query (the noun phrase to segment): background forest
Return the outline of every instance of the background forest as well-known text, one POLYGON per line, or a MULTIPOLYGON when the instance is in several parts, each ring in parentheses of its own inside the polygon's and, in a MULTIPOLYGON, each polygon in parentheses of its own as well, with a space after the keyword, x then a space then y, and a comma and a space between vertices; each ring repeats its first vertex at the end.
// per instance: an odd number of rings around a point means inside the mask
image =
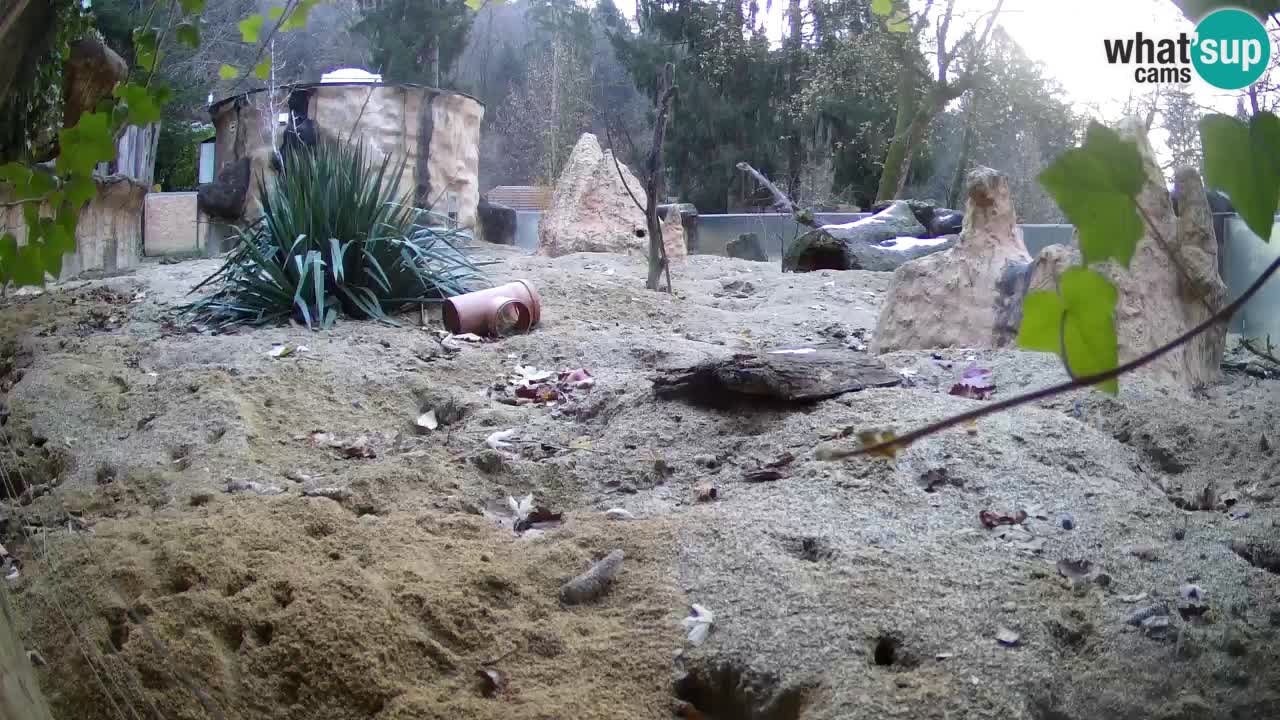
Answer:
MULTIPOLYGON (((461 0, 341 0, 317 5, 305 30, 280 35, 270 48, 277 82, 315 81, 326 71, 350 65, 381 73, 386 81, 435 85, 472 94, 487 104, 481 152, 481 186, 552 184, 581 132, 594 132, 634 168, 648 152, 656 72, 667 61, 675 62, 679 89, 665 146, 668 193, 706 213, 748 211, 767 203, 733 166, 744 160, 754 165, 803 205, 868 207, 878 199, 916 196, 956 207, 965 171, 976 164, 992 165, 1011 175, 1020 216, 1027 222, 1056 222, 1062 217, 1034 179, 1056 154, 1076 143, 1087 118, 1072 106, 1057 83, 998 26, 998 1, 982 15, 965 16, 950 3, 937 3, 910 32, 888 32, 872 13, 873 0, 788 0, 784 9, 752 0, 638 0, 624 12, 611 0, 588 5, 568 0, 521 0, 471 9, 461 0)), ((178 96, 167 107, 156 176, 166 190, 194 187, 196 143, 208 135, 206 100, 249 89, 257 80, 219 80, 220 65, 249 62, 251 49, 240 42, 239 19, 270 4, 254 0, 209 3, 200 49, 164 62, 161 71, 178 96)), ((1126 110, 1145 115, 1179 161, 1197 160, 1200 108, 1186 89, 1164 87, 1160 94, 1134 99, 1126 110)), ((154 5, 148 0, 95 0, 98 28, 118 53, 133 58, 129 32, 154 5)))

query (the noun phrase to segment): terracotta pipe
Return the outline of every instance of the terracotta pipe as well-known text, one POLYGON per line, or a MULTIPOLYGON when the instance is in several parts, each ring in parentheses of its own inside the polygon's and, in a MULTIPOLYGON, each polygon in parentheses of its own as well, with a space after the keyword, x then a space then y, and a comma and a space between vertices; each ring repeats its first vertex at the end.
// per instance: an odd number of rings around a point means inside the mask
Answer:
POLYGON ((518 332, 526 332, 540 322, 540 298, 530 282, 519 280, 496 287, 447 298, 443 307, 443 321, 447 330, 455 334, 472 333, 499 336, 503 322, 502 314, 507 313, 512 328, 518 332))

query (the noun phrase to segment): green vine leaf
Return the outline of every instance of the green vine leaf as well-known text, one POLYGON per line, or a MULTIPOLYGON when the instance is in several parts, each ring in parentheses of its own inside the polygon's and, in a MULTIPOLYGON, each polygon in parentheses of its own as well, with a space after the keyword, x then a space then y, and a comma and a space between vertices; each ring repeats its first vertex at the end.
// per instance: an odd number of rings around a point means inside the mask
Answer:
POLYGON ((873 13, 878 16, 885 17, 889 16, 893 10, 893 0, 872 0, 871 7, 873 13))
POLYGON ((124 103, 128 110, 123 123, 144 126, 161 121, 161 109, 152 96, 147 87, 134 83, 130 83, 126 85, 118 85, 113 94, 124 103))
POLYGON ((239 68, 226 64, 222 64, 219 70, 219 77, 223 80, 232 80, 237 78, 240 74, 239 68))
MULTIPOLYGON (((1114 322, 1114 312, 1119 293, 1103 275, 1085 268, 1075 267, 1065 271, 1059 279, 1059 293, 1040 291, 1028 293, 1023 304, 1023 319, 1018 338, 1019 346, 1030 351, 1052 352, 1061 356, 1065 349, 1064 361, 1074 377, 1083 377, 1114 369, 1118 363, 1118 345, 1114 322)), ((1113 395, 1118 393, 1118 380, 1112 379, 1099 384, 1100 389, 1113 395)))
POLYGON ((206 3, 206 0, 180 0, 180 4, 184 13, 191 15, 198 15, 204 11, 206 3))
POLYGON ((899 10, 891 15, 888 20, 886 26, 889 32, 894 33, 906 33, 911 31, 911 25, 909 16, 905 11, 899 10))
POLYGON ((73 208, 77 210, 92 199, 97 194, 97 186, 91 176, 83 175, 73 175, 67 179, 64 188, 66 202, 73 208))
POLYGON ((270 78, 272 66, 271 60, 269 57, 264 59, 255 66, 254 71, 254 75, 260 80, 266 81, 270 78))
POLYGON ((320 0, 300 0, 293 11, 280 27, 281 31, 289 31, 303 29, 306 27, 310 10, 320 3, 320 0))
POLYGON ((268 12, 268 19, 274 22, 280 19, 284 12, 284 7, 280 6, 272 6, 268 12))
POLYGON ((29 183, 33 172, 30 168, 22 164, 15 162, 11 162, 4 165, 0 166, 0 182, 5 182, 10 184, 17 188, 25 186, 29 183))
POLYGON ((94 168, 98 163, 110 161, 116 156, 116 149, 109 116, 105 113, 96 112, 82 114, 76 126, 59 132, 60 153, 56 162, 57 171, 62 175, 71 174, 91 176, 94 168))
POLYGON ((149 72, 153 70, 161 55, 158 46, 158 34, 155 28, 136 27, 132 35, 136 59, 140 67, 149 72))
POLYGON ((6 285, 13 280, 12 274, 17 261, 18 249, 16 237, 11 232, 6 232, 0 238, 0 285, 6 285))
POLYGON ((1085 266, 1112 258, 1127 268, 1143 231, 1143 222, 1137 211, 1136 198, 1147 181, 1142 159, 1136 143, 1122 139, 1117 132, 1095 122, 1088 129, 1084 146, 1064 152, 1039 176, 1039 180, 1078 231, 1081 251, 1085 266))
POLYGON ((192 49, 199 49, 201 42, 199 29, 196 23, 185 22, 178 25, 175 32, 175 36, 177 41, 192 49))
POLYGON ((1223 115, 1210 115, 1202 119, 1200 126, 1204 155, 1205 180, 1208 185, 1219 187, 1229 195, 1233 205, 1251 230, 1264 241, 1270 239, 1280 193, 1280 119, 1268 112, 1258 112, 1247 125, 1236 118, 1223 115))
POLYGON ((259 41, 261 30, 266 19, 260 14, 255 14, 247 17, 238 23, 239 30, 244 43, 255 44, 259 41))

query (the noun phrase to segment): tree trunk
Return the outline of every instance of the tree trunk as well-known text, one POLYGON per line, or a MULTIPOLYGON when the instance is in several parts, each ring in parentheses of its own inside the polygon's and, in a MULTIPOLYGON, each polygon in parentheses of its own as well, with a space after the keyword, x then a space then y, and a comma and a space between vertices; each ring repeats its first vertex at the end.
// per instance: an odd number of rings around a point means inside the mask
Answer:
POLYGON ((932 103, 926 103, 917 112, 910 125, 903 150, 900 168, 897 172, 897 183, 891 199, 899 199, 903 197, 910 172, 914 156, 917 150, 923 143, 925 134, 937 113, 936 106, 932 103))
POLYGON ((897 96, 898 108, 893 137, 885 161, 876 198, 877 202, 894 199, 900 185, 899 178, 903 173, 903 164, 906 159, 910 133, 919 104, 917 89, 917 75, 913 68, 903 64, 900 69, 897 96))
POLYGON ((661 275, 666 272, 668 293, 672 290, 668 260, 666 254, 662 230, 656 207, 661 201, 660 196, 664 190, 664 179, 663 146, 671 100, 676 90, 673 63, 666 63, 658 79, 653 142, 647 163, 646 190, 646 222, 649 240, 648 253, 648 273, 645 288, 658 291, 661 275))
POLYGON ((955 174, 948 189, 947 207, 958 208, 964 191, 965 180, 973 139, 976 108, 979 98, 976 93, 967 100, 967 106, 964 113, 962 141, 955 174))
MULTIPOLYGON (((787 100, 794 98, 799 86, 801 67, 801 46, 803 23, 800 0, 789 0, 789 33, 787 39, 787 100)), ((800 124, 789 107, 786 114, 787 156, 787 185, 791 195, 797 202, 801 202, 802 142, 800 135, 800 124)))

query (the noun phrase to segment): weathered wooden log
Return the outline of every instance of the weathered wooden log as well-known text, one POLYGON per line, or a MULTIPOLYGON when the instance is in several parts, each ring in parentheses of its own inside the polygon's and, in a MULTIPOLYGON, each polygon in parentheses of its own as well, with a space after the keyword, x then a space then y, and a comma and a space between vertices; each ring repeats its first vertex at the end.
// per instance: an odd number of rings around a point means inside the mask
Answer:
POLYGON ((799 403, 816 401, 872 387, 885 387, 899 384, 901 377, 878 360, 843 348, 804 346, 778 349, 757 354, 737 354, 727 358, 708 361, 691 367, 666 370, 653 379, 655 393, 660 397, 681 397, 696 402, 717 404, 736 399, 756 399, 799 403))

